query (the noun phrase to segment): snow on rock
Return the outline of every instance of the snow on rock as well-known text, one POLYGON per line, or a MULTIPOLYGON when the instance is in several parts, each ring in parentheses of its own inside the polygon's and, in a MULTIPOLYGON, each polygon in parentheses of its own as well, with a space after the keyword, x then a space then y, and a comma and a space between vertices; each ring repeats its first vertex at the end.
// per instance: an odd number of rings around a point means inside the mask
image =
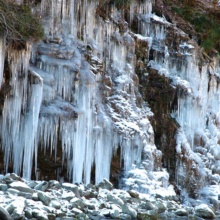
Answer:
POLYGON ((4 207, 0 206, 0 218, 6 220, 12 220, 12 218, 4 207))
MULTIPOLYGON (((148 63, 148 68, 154 68, 162 75, 172 80, 171 86, 177 90, 176 105, 173 110, 172 116, 180 126, 176 138, 177 161, 175 174, 177 187, 184 192, 186 183, 190 180, 188 189, 193 190, 194 197, 213 197, 213 189, 210 184, 218 185, 220 181, 219 119, 219 78, 220 68, 216 59, 210 65, 204 62, 199 64, 199 51, 196 44, 187 38, 186 34, 162 18, 152 13, 153 0, 133 1, 130 6, 130 23, 125 25, 130 26, 135 20, 138 29, 136 35, 130 31, 121 32, 120 27, 124 17, 113 5, 109 13, 109 18, 103 19, 96 14, 98 1, 77 0, 73 1, 65 1, 42 0, 39 7, 40 13, 49 15, 41 18, 45 28, 45 40, 33 46, 32 55, 30 44, 22 51, 8 51, 8 60, 11 71, 9 83, 11 89, 10 94, 6 95, 0 120, 1 148, 4 152, 4 165, 6 173, 11 162, 13 162, 13 172, 19 174, 23 172, 23 177, 29 181, 31 177, 33 162, 35 154, 35 174, 37 178, 38 163, 37 158, 39 145, 45 153, 48 149, 57 157, 58 147, 62 149, 62 165, 67 166, 67 178, 74 183, 91 183, 91 172, 95 167, 95 182, 101 189, 99 195, 104 201, 108 197, 104 190, 111 190, 112 186, 108 181, 110 175, 111 163, 112 158, 120 146, 121 170, 123 174, 119 184, 122 189, 135 190, 159 198, 163 198, 175 196, 174 187, 169 184, 169 175, 166 169, 162 169, 162 153, 156 147, 154 143, 154 132, 149 120, 153 115, 147 104, 143 102, 138 90, 139 84, 139 79, 135 72, 137 61, 135 45, 138 41, 147 44, 146 58, 142 63, 148 63), (172 50, 165 40, 169 29, 173 30, 180 40, 177 45, 176 52, 172 50), (202 189, 207 186, 206 194, 202 189)), ((81 191, 84 192, 85 197, 89 195, 97 196, 98 192, 85 192, 77 186, 65 183, 61 186, 67 191, 72 191, 79 200, 81 191)), ((41 199, 45 204, 44 195, 51 196, 43 193, 50 187, 47 183, 36 183, 35 190, 42 191, 34 195, 35 200, 41 199)), ((5 44, 4 39, 0 38, 0 87, 4 80, 3 71, 5 44)), ((5 185, 1 185, 1 189, 6 190, 12 195, 21 195, 29 198, 29 194, 22 194, 14 186, 7 190, 5 185)), ((69 196, 62 194, 66 203, 77 200, 71 192, 69 196)), ((112 213, 108 206, 102 215, 118 215, 117 211, 112 213)), ((128 196, 116 195, 125 202, 128 196)), ((11 176, 6 183, 17 179, 11 176)), ((136 194, 132 193, 132 199, 138 199, 136 194)), ((216 195, 220 193, 219 189, 214 188, 216 195)), ((144 198, 140 193, 139 198, 144 198)), ((63 212, 58 213, 62 216, 63 212)))
POLYGON ((9 187, 13 189, 16 189, 22 192, 32 193, 33 195, 34 190, 32 189, 24 183, 22 182, 14 182, 10 184, 9 183, 9 187))
POLYGON ((195 208, 196 214, 198 216, 204 218, 214 219, 215 217, 215 215, 208 205, 204 204, 202 204, 200 205, 195 208))
MULTIPOLYGON (((176 202, 170 197, 164 197, 163 200, 156 197, 156 195, 143 194, 139 193, 139 197, 135 194, 135 197, 131 197, 127 191, 115 189, 110 190, 98 188, 97 186, 90 185, 98 195, 95 199, 93 195, 86 193, 92 190, 85 185, 81 184, 80 188, 82 191, 82 195, 87 194, 86 198, 83 196, 79 198, 74 197, 70 200, 67 196, 73 196, 73 191, 68 191, 63 187, 55 188, 48 183, 48 187, 45 192, 35 189, 36 193, 40 196, 36 198, 27 199, 22 196, 18 196, 10 193, 9 189, 6 191, 0 191, 0 216, 6 216, 6 219, 14 219, 29 218, 46 219, 73 218, 78 218, 83 217, 83 219, 100 219, 108 217, 115 218, 139 219, 143 217, 156 216, 166 219, 177 219, 187 213, 184 210, 192 210, 187 212, 189 218, 195 218, 195 213, 197 216, 210 218, 214 217, 214 213, 208 206, 204 204, 197 206, 194 211, 193 206, 181 205, 176 202)), ((28 185, 31 185, 33 190, 35 185, 40 183, 38 181, 30 181, 28 185)), ((5 176, 0 182, 7 185, 6 183, 8 176, 5 176)), ((20 182, 15 179, 15 183, 20 182)))

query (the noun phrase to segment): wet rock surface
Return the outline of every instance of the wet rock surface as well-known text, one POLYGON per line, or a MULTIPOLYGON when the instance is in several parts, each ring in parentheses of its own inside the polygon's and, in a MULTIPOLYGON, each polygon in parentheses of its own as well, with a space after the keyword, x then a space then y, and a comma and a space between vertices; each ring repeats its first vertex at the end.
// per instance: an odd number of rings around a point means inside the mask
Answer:
MULTIPOLYGON (((18 190, 10 191, 9 184, 6 183, 8 177, 15 174, 8 174, 0 180, 0 183, 7 186, 7 190, 5 186, 0 192, 0 219, 6 220, 19 219, 55 220, 57 219, 61 220, 88 219, 92 219, 96 220, 101 219, 138 219, 140 220, 151 219, 213 219, 218 218, 218 212, 215 213, 214 207, 212 205, 202 204, 198 204, 194 207, 189 207, 181 205, 180 201, 173 201, 171 196, 163 199, 156 198, 156 195, 152 195, 139 193, 134 190, 127 191, 110 188, 111 189, 103 189, 101 184, 98 186, 78 184, 78 185, 67 183, 62 184, 57 181, 52 181, 48 182, 44 181, 27 181, 20 178, 16 180, 13 185, 16 186, 23 186, 17 189, 23 189, 24 186, 29 186, 29 191, 32 190, 32 198, 26 198, 25 195, 20 195, 18 190), (48 185, 47 189, 44 192, 40 190, 40 185, 48 185), (90 192, 92 187, 97 195, 95 199, 90 192), (87 195, 86 198, 82 195, 87 195)), ((110 182, 104 179, 104 183, 108 182, 108 186, 112 186, 110 182)))

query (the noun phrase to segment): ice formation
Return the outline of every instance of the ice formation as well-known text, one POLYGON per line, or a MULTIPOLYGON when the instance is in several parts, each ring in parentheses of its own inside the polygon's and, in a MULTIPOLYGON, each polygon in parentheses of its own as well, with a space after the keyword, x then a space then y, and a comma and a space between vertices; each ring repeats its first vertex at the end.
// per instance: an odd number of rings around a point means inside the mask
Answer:
POLYGON ((5 50, 5 41, 4 36, 2 37, 0 37, 0 90, 1 88, 1 87, 3 79, 4 64, 5 50))
MULTIPOLYGON (((6 171, 10 161, 14 162, 14 172, 19 174, 23 169, 23 177, 30 179, 31 175, 33 157, 35 154, 35 168, 37 173, 37 155, 38 147, 57 153, 58 141, 61 141, 63 156, 62 161, 67 161, 68 179, 74 182, 90 183, 93 166, 95 167, 95 180, 97 184, 104 178, 109 178, 111 161, 119 146, 121 150, 121 163, 125 172, 121 185, 126 188, 132 187, 143 192, 149 192, 166 188, 173 194, 173 187, 168 185, 169 176, 165 169, 161 169, 161 161, 162 154, 154 144, 154 133, 148 118, 153 115, 146 103, 142 103, 138 89, 139 83, 136 71, 135 38, 147 43, 146 61, 149 67, 158 70, 160 74, 172 79, 172 86, 182 91, 178 96, 178 104, 172 115, 176 119, 180 126, 176 139, 177 143, 176 151, 178 156, 176 177, 179 185, 183 187, 186 180, 188 169, 185 165, 186 161, 199 173, 198 178, 205 180, 204 185, 211 179, 220 182, 220 172, 219 167, 220 153, 218 141, 220 137, 219 128, 219 88, 218 83, 220 71, 219 64, 213 60, 212 65, 205 64, 198 66, 198 49, 195 43, 181 40, 178 50, 179 59, 165 43, 167 28, 173 28, 184 39, 186 35, 164 19, 152 14, 152 7, 153 1, 149 0, 133 2, 130 7, 130 25, 123 21, 121 13, 113 6, 109 18, 103 19, 96 10, 99 1, 80 0, 42 0, 38 13, 47 15, 47 19, 42 18, 46 36, 45 40, 35 45, 32 51, 29 45, 25 51, 13 52, 8 54, 12 72, 10 82, 11 90, 5 99, 1 121, 1 146, 5 154, 5 167, 6 171), (119 26, 129 27, 137 17, 138 23, 138 33, 134 33, 128 29, 122 33, 119 26), (153 51, 153 58, 149 60, 150 51, 153 51)), ((3 77, 4 41, 0 39, 0 85, 3 77)))

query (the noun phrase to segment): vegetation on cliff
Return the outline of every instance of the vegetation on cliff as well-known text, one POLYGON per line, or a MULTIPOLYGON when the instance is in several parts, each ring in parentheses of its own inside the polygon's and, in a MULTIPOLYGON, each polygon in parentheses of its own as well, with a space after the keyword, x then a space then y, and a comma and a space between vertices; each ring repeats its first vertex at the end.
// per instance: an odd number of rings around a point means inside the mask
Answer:
POLYGON ((132 1, 133 0, 99 0, 100 7, 101 6, 103 6, 109 4, 114 4, 117 6, 115 7, 122 8, 129 5, 132 1))
POLYGON ((31 9, 30 7, 24 4, 20 5, 18 5, 14 3, 10 3, 9 1, 5 0, 0 0, 0 31, 3 32, 6 38, 8 44, 12 44, 17 46, 21 46, 25 44, 25 42, 32 40, 33 41, 38 40, 43 37, 44 33, 44 32, 39 20, 32 14, 31 9))
POLYGON ((177 27, 178 27, 188 34, 190 37, 195 39, 199 45, 203 47, 205 51, 210 55, 216 54, 216 50, 220 53, 220 6, 217 6, 216 1, 214 1, 211 3, 205 0, 176 0, 172 1, 168 0, 156 0, 156 12, 160 14, 164 14, 167 19, 173 23, 176 23, 177 27))

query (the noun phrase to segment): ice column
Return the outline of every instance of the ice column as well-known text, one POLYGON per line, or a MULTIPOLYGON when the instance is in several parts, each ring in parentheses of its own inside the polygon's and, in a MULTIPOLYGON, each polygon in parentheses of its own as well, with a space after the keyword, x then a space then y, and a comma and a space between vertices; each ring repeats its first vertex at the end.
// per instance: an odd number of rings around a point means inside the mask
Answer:
POLYGON ((31 178, 31 174, 33 161, 34 147, 39 147, 34 144, 38 141, 36 140, 37 134, 38 122, 40 109, 42 98, 43 82, 41 78, 40 77, 37 79, 35 79, 36 82, 30 86, 31 94, 29 97, 28 106, 28 111, 27 115, 24 120, 24 126, 23 124, 24 134, 24 144, 23 142, 24 150, 23 149, 24 153, 23 172, 23 178, 30 180, 31 178))

